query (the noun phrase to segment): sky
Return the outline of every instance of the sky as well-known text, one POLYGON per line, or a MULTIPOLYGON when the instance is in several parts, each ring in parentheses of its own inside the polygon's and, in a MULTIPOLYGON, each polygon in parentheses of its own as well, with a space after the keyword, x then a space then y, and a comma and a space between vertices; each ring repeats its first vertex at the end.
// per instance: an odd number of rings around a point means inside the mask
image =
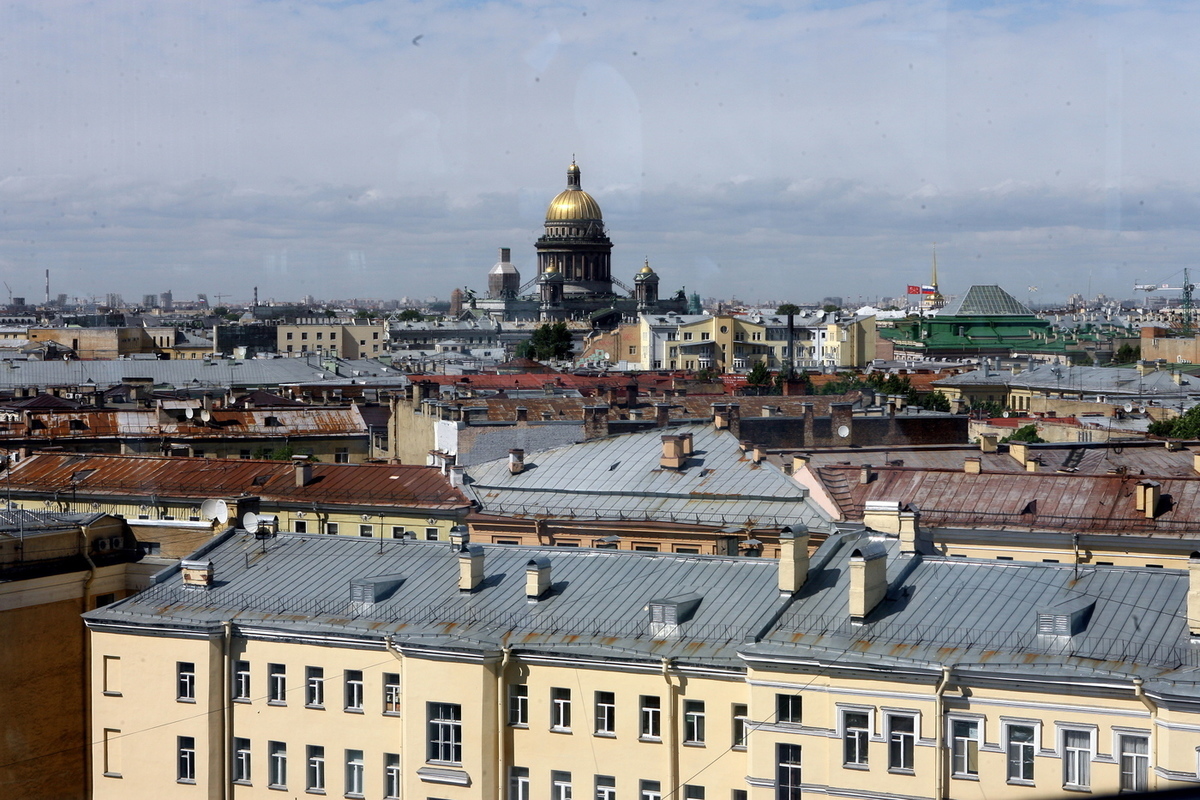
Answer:
POLYGON ((975 283, 999 283, 1023 301, 1048 302, 1075 293, 1132 297, 1135 281, 1178 286, 1200 247, 1200 7, 1191 2, 658 2, 607 0, 603 3, 447 2, 153 2, 39 0, 0 4, 0 274, 11 293, 40 301, 48 268, 52 293, 84 298, 174 291, 175 298, 261 299, 447 297, 454 287, 484 288, 499 247, 510 247, 524 280, 532 277, 546 205, 563 187, 572 157, 604 213, 617 277, 628 283, 647 258, 669 290, 762 302, 871 301, 928 280, 935 247, 942 290, 954 296, 975 283))

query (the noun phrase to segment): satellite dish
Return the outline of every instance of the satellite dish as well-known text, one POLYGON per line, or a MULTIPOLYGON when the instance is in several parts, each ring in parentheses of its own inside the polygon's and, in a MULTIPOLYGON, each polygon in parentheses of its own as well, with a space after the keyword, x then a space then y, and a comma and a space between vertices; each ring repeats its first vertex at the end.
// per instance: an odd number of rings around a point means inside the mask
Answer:
POLYGON ((259 520, 257 515, 253 512, 246 512, 241 519, 243 529, 250 533, 257 533, 259 526, 259 520))
POLYGON ((1132 413, 1134 409, 1133 403, 1126 403, 1124 406, 1124 411, 1127 413, 1132 413))
POLYGON ((257 524, 260 530, 264 529, 273 533, 278 530, 278 517, 275 515, 257 515, 257 524))
POLYGON ((226 503, 220 500, 214 499, 208 499, 201 504, 200 513, 203 518, 223 524, 227 523, 229 518, 229 512, 226 503))
POLYGON ((1010 412, 1005 410, 1002 414, 1003 418, 1009 418, 1010 416, 1010 412))
POLYGON ((207 409, 202 409, 200 413, 200 417, 202 421, 206 423, 211 421, 211 412, 207 409))
POLYGON ((185 410, 185 417, 190 420, 194 418, 194 409, 190 408, 190 407, 185 410))
POLYGON ((838 426, 837 432, 838 436, 842 438, 847 438, 850 434, 850 428, 844 425, 838 426))

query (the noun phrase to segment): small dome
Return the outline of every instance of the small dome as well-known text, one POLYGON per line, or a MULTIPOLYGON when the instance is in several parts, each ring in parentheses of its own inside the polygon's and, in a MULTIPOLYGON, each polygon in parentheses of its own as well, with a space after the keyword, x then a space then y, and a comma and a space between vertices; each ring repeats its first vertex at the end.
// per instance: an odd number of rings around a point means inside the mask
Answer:
POLYGON ((579 168, 573 161, 567 172, 567 188, 556 196, 549 205, 546 215, 546 222, 556 222, 586 220, 602 221, 602 215, 599 205, 591 195, 581 189, 579 168))
POLYGON ((519 274, 517 268, 510 262, 497 262, 491 269, 488 274, 493 275, 519 274))
POLYGON ((646 275, 649 274, 654 274, 654 272, 651 268, 649 264, 647 259, 642 269, 640 270, 640 274, 646 275))

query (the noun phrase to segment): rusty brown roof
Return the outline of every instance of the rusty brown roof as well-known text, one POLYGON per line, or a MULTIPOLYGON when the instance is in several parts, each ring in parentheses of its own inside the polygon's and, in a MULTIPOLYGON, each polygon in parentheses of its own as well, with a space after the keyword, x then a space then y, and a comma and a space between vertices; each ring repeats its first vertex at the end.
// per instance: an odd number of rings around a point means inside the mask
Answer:
POLYGON ((176 497, 200 500, 253 493, 268 502, 367 505, 446 510, 467 508, 470 501, 435 468, 408 465, 312 463, 312 479, 302 487, 296 486, 295 468, 291 463, 265 460, 176 458, 164 457, 38 453, 19 462, 5 479, 13 490, 83 495, 176 497))
POLYGON ((968 474, 961 470, 916 469, 907 467, 873 467, 870 483, 861 483, 859 465, 826 465, 814 470, 847 519, 862 520, 866 501, 894 501, 918 507, 922 526, 1006 528, 1122 533, 1126 532, 1179 534, 1200 532, 1200 478, 1160 478, 1162 499, 1153 519, 1135 508, 1135 488, 1143 476, 1040 473, 992 473, 968 474))
POLYGON ((198 440, 276 437, 359 435, 367 433, 360 409, 353 407, 306 407, 243 410, 237 409, 214 409, 208 422, 202 421, 197 414, 192 420, 182 416, 182 411, 161 417, 158 409, 115 409, 64 411, 41 411, 31 414, 22 422, 0 423, 0 441, 7 437, 25 437, 37 439, 61 439, 158 436, 179 437, 198 440))

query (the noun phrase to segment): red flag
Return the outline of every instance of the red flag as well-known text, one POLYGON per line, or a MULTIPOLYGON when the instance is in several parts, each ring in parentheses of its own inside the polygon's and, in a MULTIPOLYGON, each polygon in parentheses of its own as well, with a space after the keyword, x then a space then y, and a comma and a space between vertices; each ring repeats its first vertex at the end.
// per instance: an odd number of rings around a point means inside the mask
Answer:
POLYGON ((921 287, 916 285, 908 285, 907 290, 907 294, 921 294, 921 287))

